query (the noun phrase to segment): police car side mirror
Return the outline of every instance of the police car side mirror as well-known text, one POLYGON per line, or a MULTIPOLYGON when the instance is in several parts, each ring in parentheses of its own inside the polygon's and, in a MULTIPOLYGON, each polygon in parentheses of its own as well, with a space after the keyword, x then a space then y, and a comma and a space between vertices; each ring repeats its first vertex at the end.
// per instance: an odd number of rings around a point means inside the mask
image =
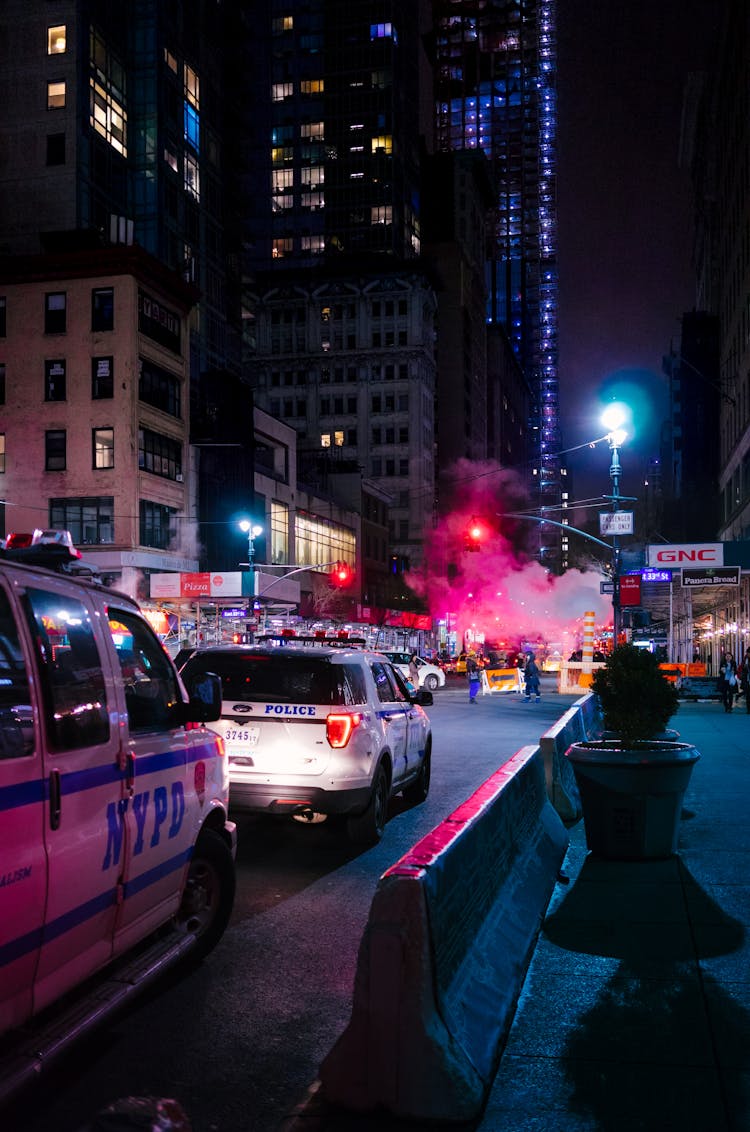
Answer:
POLYGON ((222 695, 222 689, 220 677, 213 673, 197 673, 184 679, 189 698, 189 704, 186 710, 186 722, 212 722, 217 720, 221 717, 222 695))
POLYGON ((422 706, 432 706, 434 701, 432 692, 424 688, 420 688, 412 698, 414 702, 422 706))

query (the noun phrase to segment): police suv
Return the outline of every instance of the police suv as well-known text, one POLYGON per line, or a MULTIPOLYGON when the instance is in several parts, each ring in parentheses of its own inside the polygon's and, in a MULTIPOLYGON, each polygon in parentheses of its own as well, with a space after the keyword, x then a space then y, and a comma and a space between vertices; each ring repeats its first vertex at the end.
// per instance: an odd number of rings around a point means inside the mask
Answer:
POLYGON ((411 805, 426 800, 430 784, 432 737, 430 721, 422 705, 433 703, 430 691, 411 691, 392 663, 382 654, 354 646, 351 640, 300 638, 273 638, 256 646, 208 646, 177 657, 183 677, 190 680, 210 671, 221 677, 223 701, 220 724, 213 725, 225 743, 229 761, 231 804, 240 808, 294 816, 304 821, 318 820, 321 814, 343 817, 350 841, 368 846, 377 842, 384 832, 390 795, 401 793, 411 805))
POLYGON ((182 957, 202 957, 216 944, 228 922, 234 901, 236 832, 228 817, 228 771, 222 743, 204 724, 220 716, 219 680, 209 676, 192 683, 191 696, 134 600, 73 575, 85 568, 71 543, 49 543, 0 551, 0 1100, 6 1099, 67 1045, 182 957), (86 996, 71 994, 86 981, 86 996))

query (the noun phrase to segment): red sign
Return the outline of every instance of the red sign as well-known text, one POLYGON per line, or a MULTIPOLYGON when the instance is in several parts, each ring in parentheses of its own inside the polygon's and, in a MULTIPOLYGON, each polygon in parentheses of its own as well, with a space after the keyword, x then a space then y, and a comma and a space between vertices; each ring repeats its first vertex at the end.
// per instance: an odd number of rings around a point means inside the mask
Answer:
POLYGON ((206 572, 204 573, 182 573, 180 576, 180 582, 181 596, 210 596, 210 574, 206 572))
POLYGON ((620 598, 620 606, 641 606, 641 575, 621 575, 619 580, 620 598))

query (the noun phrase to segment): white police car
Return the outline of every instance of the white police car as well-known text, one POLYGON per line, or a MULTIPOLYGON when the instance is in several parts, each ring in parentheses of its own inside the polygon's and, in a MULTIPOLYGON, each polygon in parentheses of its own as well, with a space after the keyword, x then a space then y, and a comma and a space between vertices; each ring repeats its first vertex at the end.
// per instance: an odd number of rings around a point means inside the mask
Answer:
POLYGON ((229 761, 231 803, 239 808, 288 815, 311 821, 319 814, 345 817, 348 837, 357 844, 374 845, 384 833, 389 797, 400 792, 412 805, 424 801, 429 791, 432 741, 430 721, 422 706, 433 702, 430 692, 410 692, 399 672, 384 655, 353 647, 351 642, 299 638, 254 646, 211 646, 195 650, 182 660, 181 674, 188 680, 209 672, 218 674, 222 683, 222 717, 216 728, 225 743, 229 761))
POLYGON ((195 683, 190 698, 172 663, 134 601, 114 591, 63 574, 76 569, 77 551, 63 542, 0 552, 0 1035, 8 1037, 0 1052, 12 1049, 13 1059, 0 1058, 0 1101, 11 1095, 76 1038, 182 956, 202 957, 218 941, 229 920, 234 898, 236 827, 228 819, 228 773, 222 743, 203 724, 219 716, 220 692, 215 678, 195 683), (73 1001, 67 1023, 48 1009, 65 996, 73 1001), (88 998, 70 995, 85 982, 88 998), (44 1011, 37 1029, 26 1025, 44 1011))

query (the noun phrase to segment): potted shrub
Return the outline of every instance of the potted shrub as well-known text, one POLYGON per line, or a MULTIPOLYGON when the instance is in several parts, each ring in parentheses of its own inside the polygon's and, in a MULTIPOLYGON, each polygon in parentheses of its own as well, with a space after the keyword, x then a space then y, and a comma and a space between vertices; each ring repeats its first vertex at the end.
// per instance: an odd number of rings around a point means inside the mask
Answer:
POLYGON ((671 856, 676 850, 682 802, 692 770, 700 755, 691 744, 665 737, 665 727, 678 708, 677 691, 660 670, 657 658, 646 650, 627 645, 616 647, 592 681, 592 691, 599 701, 603 726, 603 738, 573 744, 567 752, 578 784, 588 848, 597 854, 612 859, 645 859, 671 856))

